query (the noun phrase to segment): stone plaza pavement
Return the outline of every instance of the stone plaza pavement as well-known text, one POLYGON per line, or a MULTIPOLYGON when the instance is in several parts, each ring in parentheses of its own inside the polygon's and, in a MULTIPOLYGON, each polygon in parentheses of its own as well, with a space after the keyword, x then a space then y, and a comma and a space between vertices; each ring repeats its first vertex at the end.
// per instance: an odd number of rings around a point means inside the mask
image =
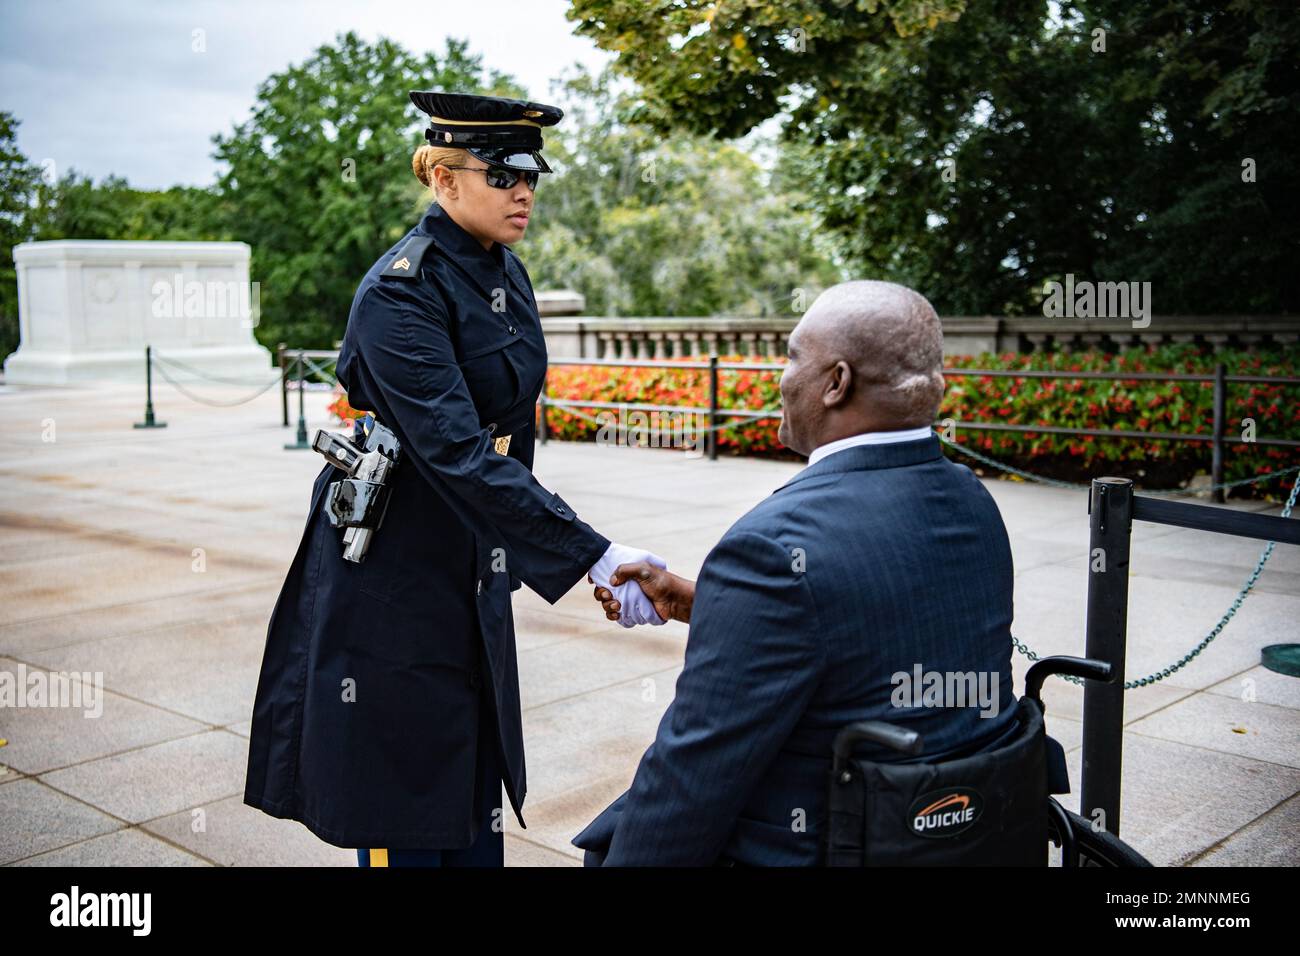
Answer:
MULTIPOLYGON (((277 820, 242 804, 249 721, 268 617, 301 534, 319 456, 286 449, 276 391, 231 409, 199 405, 163 384, 156 402, 165 430, 134 430, 144 403, 139 387, 0 388, 0 601, 0 671, 102 671, 106 701, 97 719, 70 708, 0 708, 0 862, 16 865, 356 865, 353 851, 324 844, 297 822, 277 820)), ((1161 683, 1126 694, 1122 834, 1156 864, 1271 865, 1300 864, 1300 682, 1259 667, 1260 647, 1300 636, 1300 549, 1279 545, 1253 593, 1220 638, 1192 664, 1161 683)), ((524 587, 515 596, 529 785, 523 830, 507 812, 506 854, 509 865, 577 865, 581 855, 568 840, 626 787, 673 694, 688 631, 683 624, 625 630, 602 619, 585 581, 552 607, 524 587)), ((690 460, 681 452, 553 443, 538 449, 536 474, 607 537, 662 554, 674 570, 693 577, 709 549, 733 521, 799 469, 799 464, 750 460, 690 460)), ((1128 676, 1142 676, 1176 661, 1204 636, 1231 602, 1261 552, 1258 542, 1138 523, 1132 557, 1128 676)), ((1083 654, 1087 519, 1083 492, 988 480, 1010 531, 1017 566, 1015 634, 1041 654, 1083 654)), ((1068 749, 1075 792, 1062 801, 1077 811, 1082 693, 1055 679, 1047 686, 1048 728, 1068 749)), ((328 426, 325 394, 307 395, 309 430, 328 426)), ((193 386, 203 396, 233 401, 245 390, 193 386)), ((1016 654, 1016 693, 1021 691, 1026 659, 1016 654)))

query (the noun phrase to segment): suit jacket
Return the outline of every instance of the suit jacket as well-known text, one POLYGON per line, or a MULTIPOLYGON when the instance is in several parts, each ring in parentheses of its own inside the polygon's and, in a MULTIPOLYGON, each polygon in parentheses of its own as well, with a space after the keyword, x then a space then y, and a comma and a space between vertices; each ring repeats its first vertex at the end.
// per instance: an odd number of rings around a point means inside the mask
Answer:
POLYGON ((629 789, 572 841, 587 852, 588 865, 713 865, 721 860, 764 865, 814 865, 820 862, 832 738, 845 724, 874 718, 917 730, 924 736, 924 751, 914 759, 866 744, 857 753, 881 761, 940 758, 964 750, 992 748, 1015 734, 1011 678, 1013 567, 1008 537, 996 503, 967 467, 946 460, 935 437, 916 441, 852 447, 829 455, 803 471, 735 523, 709 554, 699 576, 684 664, 675 693, 629 789), (982 674, 995 706, 917 706, 896 675, 923 676, 929 672, 982 674))

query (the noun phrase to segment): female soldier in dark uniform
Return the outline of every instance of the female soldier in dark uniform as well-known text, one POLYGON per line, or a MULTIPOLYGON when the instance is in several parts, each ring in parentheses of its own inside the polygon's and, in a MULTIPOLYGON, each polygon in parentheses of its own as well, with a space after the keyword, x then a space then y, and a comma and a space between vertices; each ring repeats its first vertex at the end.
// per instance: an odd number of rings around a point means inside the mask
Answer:
MULTIPOLYGON (((551 171, 541 156, 541 130, 563 116, 556 107, 508 99, 416 90, 410 97, 432 119, 412 168, 437 197, 420 222, 377 260, 359 284, 352 305, 336 371, 353 407, 370 410, 401 446, 384 515, 360 563, 343 558, 343 528, 332 527, 325 504, 343 471, 328 463, 315 481, 307 527, 270 621, 254 708, 244 802, 276 817, 298 820, 326 842, 358 849, 359 865, 503 865, 500 782, 520 823, 526 784, 511 594, 523 581, 552 604, 586 575, 603 586, 616 565, 648 557, 600 535, 533 477, 534 407, 546 374, 546 350, 529 276, 507 244, 524 236, 539 174, 551 171)), ((633 581, 619 586, 623 626, 663 623, 633 581)))

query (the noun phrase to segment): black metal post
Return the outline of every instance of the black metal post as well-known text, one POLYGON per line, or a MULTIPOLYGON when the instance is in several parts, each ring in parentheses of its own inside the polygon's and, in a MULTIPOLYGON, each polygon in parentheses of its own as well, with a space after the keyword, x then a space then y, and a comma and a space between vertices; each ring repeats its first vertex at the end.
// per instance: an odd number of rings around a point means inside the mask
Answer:
POLYGON ((1133 482, 1128 479, 1106 477, 1093 480, 1089 499, 1090 531, 1085 657, 1111 663, 1115 678, 1106 684, 1087 680, 1084 687, 1082 769, 1080 814, 1091 823, 1097 820, 1096 811, 1103 813, 1100 822, 1111 834, 1119 835, 1125 664, 1130 540, 1133 503, 1133 482))
POLYGON ((134 423, 134 428, 159 428, 166 427, 166 423, 156 421, 152 398, 152 363, 151 346, 146 346, 146 408, 143 422, 134 423))
POLYGON ((277 359, 281 374, 282 421, 282 427, 289 427, 289 412, 287 382, 286 349, 288 343, 280 342, 277 347, 277 359))
MULTIPOLYGON (((1214 485, 1222 485, 1224 480, 1224 449, 1226 390, 1226 367, 1222 362, 1216 365, 1213 398, 1213 434, 1211 480, 1214 485)), ((1212 501, 1219 503, 1226 501, 1223 488, 1216 488, 1212 493, 1212 501)))
POLYGON ((710 460, 717 460, 718 433, 714 427, 716 423, 716 413, 718 406, 718 359, 716 354, 711 354, 709 358, 709 380, 708 443, 710 460))
POLYGON ((311 447, 308 441, 305 417, 305 379, 303 350, 299 349, 297 355, 297 373, 299 396, 299 416, 296 440, 295 442, 284 446, 286 450, 296 450, 307 449, 311 447))

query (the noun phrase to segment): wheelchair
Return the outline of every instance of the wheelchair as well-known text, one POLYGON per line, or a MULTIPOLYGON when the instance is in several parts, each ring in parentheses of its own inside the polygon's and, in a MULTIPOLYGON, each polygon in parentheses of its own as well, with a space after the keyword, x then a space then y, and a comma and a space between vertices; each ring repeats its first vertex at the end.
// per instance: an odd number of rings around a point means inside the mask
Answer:
POLYGON ((1063 747, 1045 733, 1041 687, 1046 677, 1059 673, 1106 682, 1114 676, 1111 664, 1095 660, 1058 656, 1037 661, 1027 673, 1025 693, 1017 703, 1018 729, 1011 740, 992 749, 930 762, 880 762, 852 756, 858 743, 874 743, 914 757, 923 751, 923 739, 917 732, 880 721, 857 722, 841 729, 833 741, 827 822, 822 849, 825 866, 1049 866, 1049 844, 1059 848, 1062 867, 1150 867, 1151 863, 1109 831, 1094 829, 1088 820, 1063 808, 1051 794, 1070 792, 1063 747))

